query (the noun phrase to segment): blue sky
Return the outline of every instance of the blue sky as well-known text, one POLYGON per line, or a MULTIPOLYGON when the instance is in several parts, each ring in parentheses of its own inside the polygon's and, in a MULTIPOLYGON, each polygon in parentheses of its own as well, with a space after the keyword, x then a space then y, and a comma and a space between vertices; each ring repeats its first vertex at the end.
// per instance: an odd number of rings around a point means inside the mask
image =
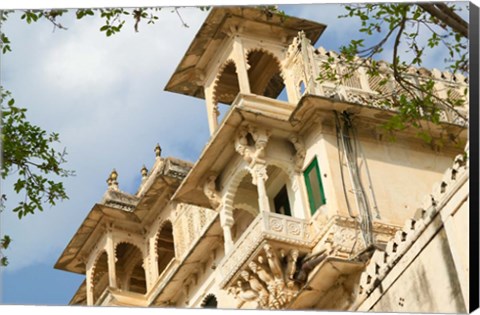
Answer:
MULTIPOLYGON (((27 118, 49 131, 57 131, 69 153, 67 167, 76 171, 77 176, 64 180, 70 199, 54 207, 18 221, 15 215, 7 211, 2 215, 2 232, 10 235, 14 241, 7 253, 11 264, 2 273, 3 290, 0 302, 6 304, 66 305, 85 277, 53 269, 53 265, 95 202, 100 200, 106 188, 105 181, 113 167, 119 172, 120 189, 134 193, 139 182, 141 168, 144 163, 149 169, 154 161, 154 147, 157 142, 161 144, 164 156, 173 156, 194 162, 208 139, 208 128, 203 100, 162 91, 207 14, 195 8, 181 10, 182 17, 190 27, 183 28, 176 14, 166 8, 160 12, 160 20, 154 25, 141 24, 139 33, 133 32, 133 23, 129 22, 120 34, 107 38, 98 30, 102 24, 98 18, 76 21, 72 14, 67 16, 61 21, 69 30, 52 32, 52 25, 47 22, 28 25, 15 15, 2 27, 12 40, 13 52, 1 57, 1 83, 14 94, 17 105, 28 108, 27 118)), ((285 13, 328 24, 327 29, 316 45, 335 50, 358 35, 359 23, 355 20, 338 20, 337 16, 343 12, 341 6, 332 4, 324 5, 283 5, 285 13)), ((0 187, 9 197, 7 208, 19 201, 11 191, 11 181, 6 180, 0 187)), ((435 66, 440 58, 434 53, 427 61, 427 66, 435 66)))

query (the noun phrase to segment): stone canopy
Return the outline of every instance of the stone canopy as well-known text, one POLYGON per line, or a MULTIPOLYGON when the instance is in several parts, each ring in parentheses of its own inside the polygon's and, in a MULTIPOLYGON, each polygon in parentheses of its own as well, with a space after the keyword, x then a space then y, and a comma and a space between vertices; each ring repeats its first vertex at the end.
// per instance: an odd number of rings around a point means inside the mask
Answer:
POLYGON ((304 31, 307 38, 313 43, 317 41, 326 28, 326 25, 311 21, 290 16, 286 17, 282 17, 277 15, 270 16, 261 10, 248 7, 218 7, 212 8, 211 12, 204 23, 201 27, 174 73, 164 89, 168 91, 205 99, 204 90, 200 83, 205 77, 204 71, 212 57, 223 42, 230 38, 230 33, 232 28, 236 29, 241 28, 249 31, 254 30, 256 36, 267 36, 277 40, 280 37, 286 46, 297 36, 299 31, 304 31))

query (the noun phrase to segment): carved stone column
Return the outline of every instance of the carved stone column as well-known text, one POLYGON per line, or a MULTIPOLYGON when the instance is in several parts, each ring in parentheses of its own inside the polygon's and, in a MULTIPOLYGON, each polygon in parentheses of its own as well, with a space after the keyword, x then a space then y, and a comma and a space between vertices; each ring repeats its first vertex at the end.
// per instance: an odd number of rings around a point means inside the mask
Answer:
POLYGON ((86 290, 87 304, 88 306, 92 306, 94 302, 93 297, 93 293, 92 272, 93 274, 92 266, 88 266, 86 273, 86 290))
MULTIPOLYGON (((159 276, 158 263, 158 257, 156 245, 156 239, 157 235, 155 233, 155 236, 151 237, 148 243, 149 249, 149 253, 147 261, 149 261, 149 267, 148 265, 149 272, 147 273, 150 277, 150 284, 152 287, 154 283, 155 283, 159 276)), ((148 284, 148 280, 147 283, 147 287, 149 291, 151 287, 149 287, 148 284)))
POLYGON ((269 200, 266 189, 266 182, 268 178, 267 173, 266 164, 256 164, 251 168, 252 178, 253 184, 257 186, 258 200, 259 208, 260 212, 264 211, 265 212, 270 212, 270 205, 269 200))
POLYGON ((297 88, 295 85, 292 75, 291 71, 285 70, 284 73, 284 77, 283 77, 286 88, 288 102, 293 104, 297 104, 300 98, 299 97, 297 92, 297 88))
POLYGON ((113 239, 113 234, 111 230, 107 232, 106 248, 108 259, 108 270, 109 282, 109 286, 113 288, 117 288, 116 268, 115 263, 116 265, 115 246, 113 239))
POLYGON ((224 235, 224 240, 225 254, 229 253, 233 248, 232 230, 231 232, 231 230, 234 223, 233 214, 233 208, 229 205, 224 203, 220 211, 220 222, 223 229, 224 235))
POLYGON ((260 211, 270 212, 269 200, 268 198, 265 184, 268 179, 266 165, 266 149, 270 135, 270 131, 250 125, 240 127, 235 140, 235 149, 249 165, 249 169, 252 176, 252 183, 257 186, 259 207, 260 211), (253 145, 249 144, 248 137, 249 133, 252 138, 254 143, 253 145))
POLYGON ((248 67, 247 63, 245 59, 245 53, 241 39, 237 36, 235 36, 233 44, 234 56, 239 84, 240 92, 244 94, 251 94, 250 87, 248 76, 248 67))
POLYGON ((213 94, 213 85, 211 86, 205 87, 204 91, 205 95, 206 106, 208 122, 209 126, 210 134, 213 135, 217 129, 218 127, 218 119, 219 113, 218 108, 214 101, 213 94))
POLYGON ((158 264, 156 258, 155 260, 156 253, 152 252, 151 249, 149 240, 145 239, 146 245, 144 248, 146 254, 143 257, 143 264, 145 273, 146 285, 147 292, 150 291, 158 277, 158 264))

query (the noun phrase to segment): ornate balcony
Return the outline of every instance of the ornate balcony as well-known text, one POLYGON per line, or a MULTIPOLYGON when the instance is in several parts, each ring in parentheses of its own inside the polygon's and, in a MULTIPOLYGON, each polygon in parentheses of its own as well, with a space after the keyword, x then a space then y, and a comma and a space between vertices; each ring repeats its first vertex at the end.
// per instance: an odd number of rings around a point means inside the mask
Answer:
MULTIPOLYGON (((239 308, 244 303, 253 302, 264 309, 305 308, 309 308, 313 300, 328 306, 328 301, 309 298, 314 290, 317 294, 325 291, 339 279, 346 283, 351 282, 365 266, 365 253, 370 250, 364 247, 354 219, 339 216, 335 216, 321 223, 316 220, 309 221, 269 212, 262 212, 255 219, 235 244, 231 251, 219 265, 222 280, 220 286, 236 297, 240 302, 239 308)), ((392 236, 398 228, 394 226, 375 222, 373 229, 376 246, 383 246, 392 236)))
POLYGON ((281 246, 283 251, 286 252, 291 249, 295 249, 305 252, 309 252, 313 245, 313 240, 312 236, 316 234, 311 223, 305 220, 269 212, 261 212, 245 231, 235 244, 233 250, 224 259, 220 266, 220 270, 223 277, 221 284, 222 287, 226 287, 236 275, 238 275, 242 266, 252 257, 262 251, 263 247, 267 244, 276 248, 281 246))

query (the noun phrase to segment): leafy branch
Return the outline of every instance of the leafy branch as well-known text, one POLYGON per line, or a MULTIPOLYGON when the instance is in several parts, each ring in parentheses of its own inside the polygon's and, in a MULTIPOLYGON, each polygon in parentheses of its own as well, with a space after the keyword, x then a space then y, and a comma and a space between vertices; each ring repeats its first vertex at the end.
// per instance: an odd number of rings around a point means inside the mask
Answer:
POLYGON ((14 185, 14 191, 18 194, 24 194, 23 200, 13 209, 20 219, 28 214, 33 214, 36 210, 43 211, 43 204, 55 205, 57 201, 68 199, 63 183, 51 179, 52 175, 63 178, 74 175, 74 172, 61 167, 66 161, 66 153, 65 149, 59 152, 52 146, 60 141, 57 133, 48 133, 38 126, 32 125, 26 118, 26 109, 15 106, 15 101, 8 91, 2 91, 2 116, 1 120, 2 128, 1 137, 3 153, 3 162, 0 175, 3 180, 10 176, 16 175, 17 179, 14 185))
POLYGON ((341 47, 338 58, 331 56, 322 65, 319 81, 328 81, 340 84, 355 75, 360 68, 372 79, 377 82, 378 99, 386 108, 395 108, 398 112, 383 127, 390 132, 402 130, 410 126, 418 129, 417 135, 429 143, 434 143, 427 121, 438 125, 441 121, 441 114, 446 111, 452 115, 461 118, 466 123, 469 119, 458 109, 465 104, 467 89, 461 96, 447 84, 447 97, 439 97, 430 72, 422 67, 425 57, 435 49, 441 46, 448 52, 450 59, 444 61, 453 78, 456 74, 468 74, 468 35, 465 31, 466 22, 457 15, 461 9, 453 5, 444 5, 386 4, 345 5, 347 13, 339 18, 358 17, 361 22, 360 32, 364 34, 365 38, 351 40, 349 44, 341 47), (376 60, 390 42, 393 47, 393 54, 391 63, 376 60), (366 39, 375 40, 374 44, 365 47, 366 39), (333 64, 340 64, 341 71, 333 64), (405 53, 398 51, 405 48, 405 53))

